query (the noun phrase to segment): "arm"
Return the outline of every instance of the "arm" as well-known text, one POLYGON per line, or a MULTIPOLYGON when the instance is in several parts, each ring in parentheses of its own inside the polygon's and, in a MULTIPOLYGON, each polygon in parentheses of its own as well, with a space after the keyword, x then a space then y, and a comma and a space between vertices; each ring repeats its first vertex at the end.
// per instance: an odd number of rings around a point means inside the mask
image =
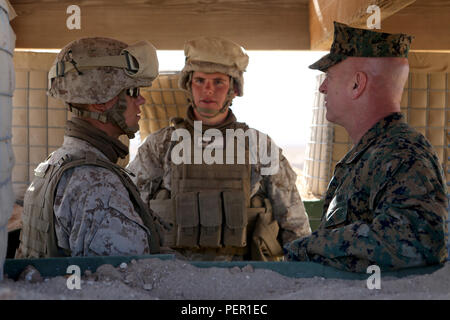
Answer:
POLYGON ((127 192, 120 180, 115 174, 106 169, 92 166, 82 166, 65 172, 58 185, 54 204, 55 220, 55 228, 58 246, 70 250, 72 256, 113 255, 128 255, 149 253, 148 240, 149 232, 143 225, 141 219, 135 211, 127 192))
POLYGON ((135 159, 128 164, 127 169, 133 172, 135 176, 131 178, 136 185, 140 193, 144 203, 148 204, 160 187, 165 174, 164 161, 167 156, 172 131, 170 127, 158 131, 147 136, 143 142, 139 147, 135 159))
MULTIPOLYGON (((261 185, 265 193, 269 199, 272 205, 274 218, 278 221, 280 228, 280 236, 283 244, 298 238, 310 235, 311 231, 307 214, 296 186, 296 182, 297 176, 287 160, 282 153, 282 150, 277 148, 279 151, 279 168, 275 174, 267 175, 262 175, 262 181, 261 185)), ((269 145, 275 143, 269 139, 269 145)))

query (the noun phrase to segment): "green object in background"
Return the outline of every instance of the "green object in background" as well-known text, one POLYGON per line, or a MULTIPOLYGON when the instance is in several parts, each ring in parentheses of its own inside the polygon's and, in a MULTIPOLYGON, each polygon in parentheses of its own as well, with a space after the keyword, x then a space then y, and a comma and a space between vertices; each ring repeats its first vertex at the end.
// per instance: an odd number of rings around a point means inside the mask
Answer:
POLYGON ((316 230, 320 224, 324 202, 323 200, 315 200, 313 201, 303 201, 305 208, 306 211, 308 215, 310 224, 312 231, 316 230))

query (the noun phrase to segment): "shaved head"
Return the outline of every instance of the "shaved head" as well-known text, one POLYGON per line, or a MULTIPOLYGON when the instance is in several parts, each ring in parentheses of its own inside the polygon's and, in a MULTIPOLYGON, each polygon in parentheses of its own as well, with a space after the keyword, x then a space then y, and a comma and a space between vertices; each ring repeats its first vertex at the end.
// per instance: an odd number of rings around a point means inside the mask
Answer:
POLYGON ((367 92, 369 95, 372 102, 379 101, 379 97, 382 96, 383 102, 388 101, 390 103, 400 104, 403 89, 409 74, 409 66, 407 58, 356 58, 352 57, 347 59, 349 71, 353 72, 361 71, 366 73, 368 77, 367 88, 367 92))
POLYGON ((409 72, 409 64, 406 58, 396 58, 382 57, 378 58, 350 57, 331 67, 327 71, 327 77, 319 89, 322 93, 326 94, 327 120, 345 127, 355 142, 374 124, 389 114, 395 112, 400 112, 400 104, 404 88, 409 72))

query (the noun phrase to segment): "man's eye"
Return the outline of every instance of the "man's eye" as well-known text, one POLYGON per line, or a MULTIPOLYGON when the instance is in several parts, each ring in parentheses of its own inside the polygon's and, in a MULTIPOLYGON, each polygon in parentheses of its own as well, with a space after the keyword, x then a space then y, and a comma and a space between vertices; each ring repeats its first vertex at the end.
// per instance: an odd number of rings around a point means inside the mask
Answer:
POLYGON ((224 81, 222 80, 215 80, 214 84, 215 82, 215 85, 223 85, 224 83, 224 81))
POLYGON ((195 78, 194 81, 194 83, 198 84, 202 84, 204 80, 201 78, 195 78))

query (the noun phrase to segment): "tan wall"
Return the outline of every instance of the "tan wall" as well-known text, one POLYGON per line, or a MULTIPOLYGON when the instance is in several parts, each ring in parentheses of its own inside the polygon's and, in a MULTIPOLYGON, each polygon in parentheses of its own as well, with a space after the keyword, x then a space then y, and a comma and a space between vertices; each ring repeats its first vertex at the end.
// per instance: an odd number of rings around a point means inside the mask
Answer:
POLYGON ((160 129, 170 125, 170 118, 175 117, 184 117, 187 109, 187 94, 182 90, 178 88, 178 73, 170 73, 166 74, 162 73, 158 77, 153 83, 152 87, 142 90, 142 94, 146 100, 146 104, 140 108, 142 108, 141 119, 139 123, 140 129, 141 140, 144 140, 147 135, 160 129))
POLYGON ((35 167, 46 158, 48 154, 56 149, 62 144, 65 122, 68 116, 63 103, 46 95, 47 85, 47 73, 56 55, 48 53, 34 53, 16 52, 14 60, 16 71, 16 89, 13 96, 12 139, 13 148, 16 159, 16 163, 13 169, 13 182, 14 192, 17 199, 22 199, 25 191, 32 179, 35 167))

